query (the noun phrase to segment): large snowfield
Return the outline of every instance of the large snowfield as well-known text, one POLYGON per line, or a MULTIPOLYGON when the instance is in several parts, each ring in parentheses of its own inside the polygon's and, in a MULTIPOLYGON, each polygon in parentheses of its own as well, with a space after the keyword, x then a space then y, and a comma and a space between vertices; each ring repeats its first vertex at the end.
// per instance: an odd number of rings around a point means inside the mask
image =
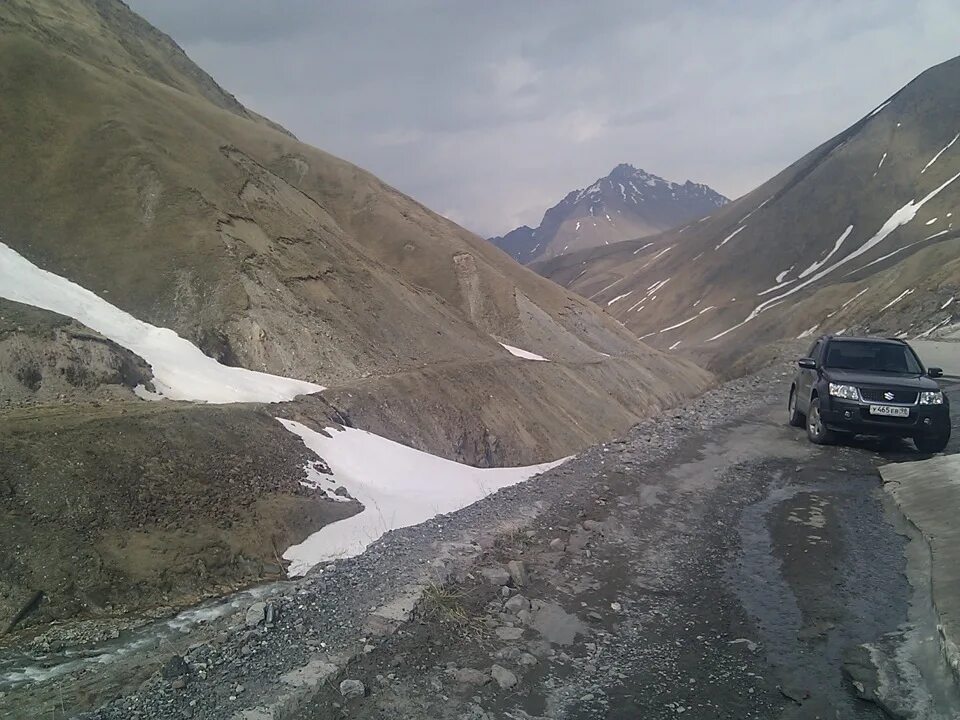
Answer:
POLYGON ((0 297, 58 313, 76 320, 143 358, 152 367, 156 392, 169 399, 213 403, 256 402, 274 402, 290 400, 299 395, 323 391, 323 387, 312 383, 224 365, 207 356, 194 345, 171 330, 150 325, 119 309, 90 291, 64 278, 39 268, 5 244, 0 243, 0 297))
POLYGON ((285 428, 301 437, 306 446, 324 459, 334 474, 332 478, 365 506, 359 514, 324 527, 302 543, 288 548, 283 557, 291 562, 288 572, 291 576, 302 575, 319 562, 356 556, 388 531, 418 524, 438 515, 461 509, 503 488, 517 484, 559 465, 563 460, 531 466, 507 468, 476 468, 425 453, 362 430, 328 428, 325 435, 294 421, 278 418, 285 428))

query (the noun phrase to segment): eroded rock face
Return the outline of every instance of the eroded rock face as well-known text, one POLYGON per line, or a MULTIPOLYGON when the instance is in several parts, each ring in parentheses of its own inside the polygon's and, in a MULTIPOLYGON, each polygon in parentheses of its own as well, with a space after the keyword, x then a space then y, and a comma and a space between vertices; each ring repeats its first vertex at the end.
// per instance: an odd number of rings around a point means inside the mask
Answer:
POLYGON ((42 310, 0 299, 0 407, 28 403, 74 400, 134 398, 133 389, 139 385, 150 386, 152 379, 150 368, 142 359, 106 338, 67 318, 42 310))

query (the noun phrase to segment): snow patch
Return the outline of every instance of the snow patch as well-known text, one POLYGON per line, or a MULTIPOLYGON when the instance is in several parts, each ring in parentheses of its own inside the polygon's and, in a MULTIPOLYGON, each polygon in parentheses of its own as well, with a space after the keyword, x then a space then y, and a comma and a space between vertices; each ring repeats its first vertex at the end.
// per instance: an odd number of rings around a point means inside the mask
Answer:
POLYGON ((746 226, 742 225, 717 245, 716 244, 715 250, 718 250, 722 247, 734 237, 743 230, 744 230, 746 226))
POLYGON ((633 256, 637 254, 643 250, 654 244, 652 243, 647 243, 641 247, 637 249, 633 252, 633 256))
POLYGON ((938 219, 939 218, 935 217, 926 222, 925 225, 928 226, 934 224, 938 219))
POLYGON ((936 154, 924 167, 921 171, 921 174, 925 173, 927 169, 933 165, 946 150, 953 146, 960 137, 960 133, 958 133, 947 145, 938 152, 936 154))
POLYGON ((906 297, 914 293, 916 289, 908 289, 895 298, 890 302, 881 308, 879 312, 882 312, 891 307, 906 297))
POLYGON ((364 509, 358 514, 323 527, 300 544, 289 547, 282 556, 291 562, 288 575, 302 576, 317 563, 356 556, 387 532, 421 523, 436 516, 464 508, 503 488, 515 485, 559 465, 563 460, 524 467, 479 469, 425 453, 368 432, 352 428, 327 428, 325 435, 294 421, 276 418, 286 429, 302 439, 307 448, 318 454, 332 471, 335 482, 345 487, 351 496, 363 504, 364 509))
POLYGON ((41 269, 4 244, 0 242, 0 297, 68 316, 105 336, 144 359, 151 366, 154 376, 154 385, 158 393, 169 399, 221 404, 239 402, 277 402, 290 400, 299 395, 321 392, 324 388, 317 384, 235 367, 224 366, 201 352, 199 348, 170 329, 157 327, 139 320, 88 290, 62 277, 41 269))
POLYGON ((804 331, 795 338, 797 339, 801 339, 812 336, 817 330, 820 324, 817 324, 804 331))
POLYGON ((922 239, 901 247, 878 258, 856 269, 845 274, 844 277, 848 277, 900 253, 926 241, 948 234, 949 229, 932 234, 922 239))
POLYGON ((607 308, 620 300, 627 297, 633 293, 632 289, 631 291, 618 296, 607 302, 607 308))
POLYGON ((710 306, 700 311, 699 313, 685 320, 665 328, 659 331, 660 334, 677 329, 695 320, 708 311, 715 308, 714 306, 710 306))
POLYGON ((940 310, 946 309, 948 307, 953 303, 955 298, 951 296, 940 308, 940 310))
POLYGON ((513 355, 520 358, 533 361, 541 361, 550 362, 550 360, 540 355, 500 342, 499 344, 505 349, 513 355))
POLYGON ((677 341, 668 348, 670 351, 677 349, 680 345, 682 341, 677 341))
POLYGON ((859 292, 854 296, 842 304, 840 309, 844 309, 849 306, 849 305, 869 291, 869 287, 866 287, 859 292))
POLYGON ((952 318, 948 317, 939 322, 935 325, 924 332, 917 336, 917 338, 925 338, 938 329, 944 326, 950 322, 952 318))
POLYGON ((873 175, 875 177, 878 173, 887 157, 887 152, 884 152, 875 171, 873 175))
POLYGON ((599 291, 590 296, 588 299, 592 300, 625 279, 625 278, 621 277, 599 291))
POLYGON ((791 265, 787 270, 783 271, 776 276, 775 281, 777 283, 783 283, 786 277, 793 269, 795 265, 791 265))
POLYGON ((823 260, 817 261, 813 263, 799 275, 800 280, 817 271, 821 267, 837 252, 844 241, 851 233, 854 227, 853 225, 849 225, 846 229, 836 241, 835 244, 823 260))

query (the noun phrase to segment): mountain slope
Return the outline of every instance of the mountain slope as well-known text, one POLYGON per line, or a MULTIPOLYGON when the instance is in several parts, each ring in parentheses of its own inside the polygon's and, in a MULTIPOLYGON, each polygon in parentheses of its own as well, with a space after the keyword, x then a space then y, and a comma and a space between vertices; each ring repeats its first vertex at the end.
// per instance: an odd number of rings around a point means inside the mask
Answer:
POLYGON ((308 454, 274 419, 280 415, 318 431, 335 424, 357 426, 447 458, 479 466, 520 465, 562 457, 629 427, 639 419, 707 386, 713 378, 697 366, 649 348, 593 304, 516 264, 509 256, 352 165, 303 143, 241 105, 184 56, 176 45, 114 0, 9 0, 0 9, 0 244, 0 426, 9 428, 0 457, 0 541, 17 550, 0 561, 0 615, 11 618, 39 587, 49 599, 31 621, 181 602, 278 573, 284 548, 358 508, 306 483, 308 454), (220 363, 321 385, 328 390, 289 402, 209 405, 172 402, 169 397, 222 400, 226 395, 169 395, 158 403, 139 399, 164 388, 157 369, 130 350, 171 330, 220 363), (21 278, 25 268, 40 278, 52 273, 98 296, 76 291, 79 304, 45 304, 2 278, 21 278), (547 363, 516 358, 505 344, 549 359, 547 363))
POLYGON ((571 192, 557 205, 547 210, 539 227, 521 226, 501 237, 491 237, 490 241, 524 264, 571 252, 654 234, 710 213, 730 201, 709 187, 689 181, 679 185, 626 164, 621 164, 585 189, 571 192))
POLYGON ((759 344, 818 333, 860 330, 907 337, 937 333, 955 324, 953 299, 960 291, 960 228, 954 216, 960 203, 960 58, 928 70, 856 124, 820 146, 762 186, 701 221, 649 238, 556 259, 539 266, 540 272, 596 301, 644 340, 663 348, 678 348, 721 359, 721 369, 759 344))

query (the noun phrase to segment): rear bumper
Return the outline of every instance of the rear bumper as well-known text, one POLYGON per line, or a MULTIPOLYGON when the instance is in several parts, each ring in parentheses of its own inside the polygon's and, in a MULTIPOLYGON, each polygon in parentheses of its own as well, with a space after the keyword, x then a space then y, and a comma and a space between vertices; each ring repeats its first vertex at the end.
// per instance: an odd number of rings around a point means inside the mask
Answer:
POLYGON ((825 401, 821 400, 821 419, 830 430, 866 435, 879 435, 909 437, 923 435, 939 437, 950 431, 949 405, 945 404, 941 405, 909 405, 909 417, 899 418, 871 415, 869 411, 870 403, 845 400, 829 397, 825 401))

